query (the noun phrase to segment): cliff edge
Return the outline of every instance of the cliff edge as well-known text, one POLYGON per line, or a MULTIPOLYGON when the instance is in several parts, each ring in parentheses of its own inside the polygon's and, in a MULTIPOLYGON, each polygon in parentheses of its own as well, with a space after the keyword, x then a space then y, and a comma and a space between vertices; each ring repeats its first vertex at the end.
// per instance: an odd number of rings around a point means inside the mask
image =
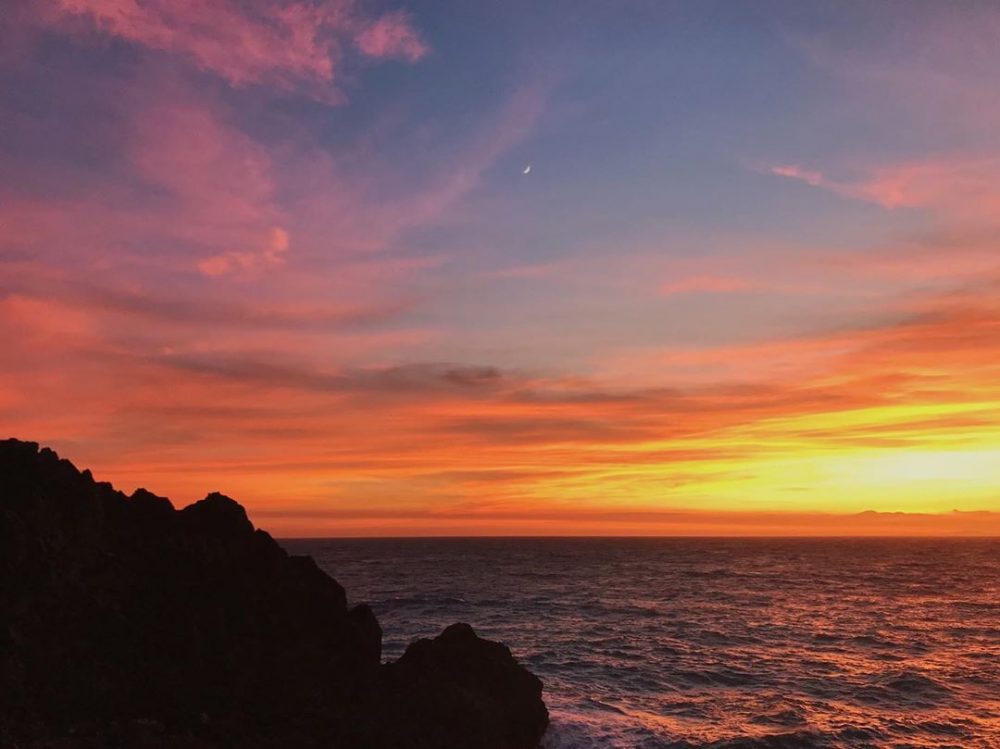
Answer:
POLYGON ((437 639, 414 642, 396 663, 381 664, 381 629, 372 611, 364 604, 349 609, 344 589, 307 557, 289 556, 266 532, 254 528, 240 504, 218 493, 177 511, 168 500, 140 488, 129 497, 34 443, 6 439, 0 449, 0 745, 60 749, 92 747, 327 747, 425 749, 535 749, 548 723, 539 680, 518 664, 505 646, 479 638, 467 624, 451 625, 437 639))

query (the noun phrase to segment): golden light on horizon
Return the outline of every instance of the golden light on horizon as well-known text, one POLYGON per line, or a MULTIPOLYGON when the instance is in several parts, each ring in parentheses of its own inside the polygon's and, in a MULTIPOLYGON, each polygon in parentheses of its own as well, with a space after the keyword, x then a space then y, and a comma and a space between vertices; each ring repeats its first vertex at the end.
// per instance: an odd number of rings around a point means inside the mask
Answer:
MULTIPOLYGON (((684 123, 645 96, 641 113, 611 96, 597 121, 583 115, 591 96, 551 71, 491 89, 491 101, 434 85, 435 106, 423 108, 378 95, 351 109, 366 76, 323 54, 303 68, 261 46, 245 57, 202 56, 211 25, 183 26, 197 38, 172 49, 148 48, 147 27, 109 24, 76 38, 83 27, 52 26, 53 38, 74 37, 51 77, 33 80, 53 60, 17 68, 36 104, 11 97, 0 102, 12 116, 0 213, 0 343, 13 354, 0 363, 0 419, 10 435, 45 442, 126 488, 142 485, 185 504, 216 488, 235 495, 276 529, 385 532, 448 529, 570 531, 580 525, 613 534, 626 520, 598 522, 599 513, 698 513, 728 529, 719 515, 992 512, 1000 514, 1000 233, 1000 143, 973 45, 938 45, 922 26, 896 51, 934 57, 933 87, 924 69, 897 68, 879 46, 851 48, 851 70, 829 70, 842 59, 793 49, 783 70, 808 70, 814 79, 786 119, 746 101, 746 119, 717 116, 735 103, 694 96, 684 123), (107 99, 114 62, 89 43, 106 36, 144 51, 176 76, 130 79, 128 95, 107 99), (818 121, 854 123, 836 149, 818 121), (110 65, 82 81, 69 58, 110 65), (56 154, 42 148, 39 133, 63 146, 56 154), (237 88, 245 98, 222 96, 220 86, 237 88), (926 127, 902 143, 897 133, 926 127), (692 139, 665 137, 679 127, 692 139)), ((419 71, 440 64, 431 44, 411 41, 388 59, 352 48, 401 87, 428 84, 419 71)), ((175 12, 168 2, 135 13, 175 12)), ((651 533, 674 530, 653 518, 651 533)))

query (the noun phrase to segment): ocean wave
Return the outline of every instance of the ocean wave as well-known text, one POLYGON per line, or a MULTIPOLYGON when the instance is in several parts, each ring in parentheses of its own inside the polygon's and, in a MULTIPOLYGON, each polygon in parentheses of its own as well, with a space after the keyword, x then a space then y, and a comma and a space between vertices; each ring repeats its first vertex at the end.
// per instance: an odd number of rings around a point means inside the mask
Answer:
POLYGON ((915 707, 926 706, 936 706, 951 698, 952 692, 946 685, 925 674, 914 671, 903 671, 893 673, 876 675, 870 683, 861 685, 854 690, 857 699, 882 704, 906 705, 915 707))
MULTIPOLYGON (((1000 568, 1000 543, 928 542, 948 549, 928 565, 924 543, 817 541, 808 543, 709 541, 556 541, 510 540, 494 545, 477 542, 323 542, 320 561, 357 599, 371 601, 385 632, 384 653, 396 656, 409 640, 435 634, 450 621, 467 620, 486 636, 509 643, 517 657, 542 678, 553 721, 544 749, 943 749, 1000 749, 1000 673, 997 669, 1000 568)), ((303 542, 295 553, 311 553, 303 542)))

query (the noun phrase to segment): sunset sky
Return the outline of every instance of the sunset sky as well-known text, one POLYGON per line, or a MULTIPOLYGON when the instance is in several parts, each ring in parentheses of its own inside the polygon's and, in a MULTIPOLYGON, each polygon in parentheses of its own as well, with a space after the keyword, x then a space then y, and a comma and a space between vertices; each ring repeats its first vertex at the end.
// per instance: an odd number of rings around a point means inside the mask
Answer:
POLYGON ((39 441, 128 492, 141 485, 184 505, 218 489, 244 502, 254 522, 279 535, 1000 533, 1000 6, 993 2, 763 2, 615 0, 356 2, 349 0, 9 0, 0 19, 0 434, 39 441))

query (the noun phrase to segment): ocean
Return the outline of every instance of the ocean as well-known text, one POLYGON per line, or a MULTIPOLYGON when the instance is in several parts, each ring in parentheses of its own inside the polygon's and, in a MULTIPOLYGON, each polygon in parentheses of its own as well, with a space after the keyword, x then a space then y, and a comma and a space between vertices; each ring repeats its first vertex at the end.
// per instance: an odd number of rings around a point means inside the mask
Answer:
POLYGON ((453 621, 468 621, 481 636, 506 642, 522 663, 542 678, 553 722, 544 742, 546 749, 601 747, 631 749, 854 747, 1000 747, 1000 540, 836 539, 357 539, 283 541, 292 553, 308 553, 347 589, 350 602, 369 602, 384 628, 384 657, 395 659, 414 638, 434 636, 453 621))

